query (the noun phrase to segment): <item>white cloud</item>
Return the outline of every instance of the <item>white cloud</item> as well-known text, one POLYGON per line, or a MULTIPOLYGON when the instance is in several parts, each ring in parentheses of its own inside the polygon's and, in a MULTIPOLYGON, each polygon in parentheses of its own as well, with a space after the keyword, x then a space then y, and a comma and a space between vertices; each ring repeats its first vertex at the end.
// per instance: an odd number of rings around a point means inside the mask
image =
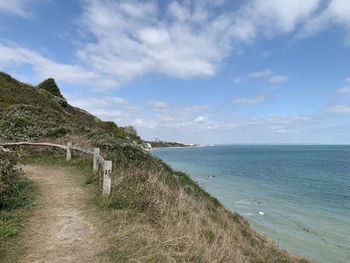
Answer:
POLYGON ((205 116, 208 106, 202 105, 196 105, 188 107, 168 108, 170 106, 166 106, 168 110, 163 110, 162 106, 160 111, 158 108, 153 109, 158 113, 156 115, 148 116, 143 114, 143 111, 141 111, 136 115, 136 119, 132 122, 135 126, 139 128, 162 129, 190 129, 194 130, 203 129, 207 129, 211 127, 212 123, 209 119, 209 117, 205 116))
POLYGON ((273 132, 280 134, 285 134, 289 132, 289 130, 284 128, 282 127, 284 126, 278 125, 271 125, 270 128, 273 132))
POLYGON ((350 83, 350 77, 349 77, 345 79, 345 82, 350 83))
POLYGON ((244 98, 240 98, 235 100, 234 103, 237 104, 255 104, 260 103, 266 100, 267 99, 263 96, 257 96, 259 97, 244 98))
POLYGON ((147 102, 148 106, 150 106, 152 110, 157 111, 163 111, 167 109, 168 105, 168 103, 163 101, 149 101, 147 102))
POLYGON ((346 42, 350 43, 350 15, 349 17, 350 11, 350 1, 346 0, 329 0, 326 7, 318 14, 314 16, 309 18, 300 34, 301 37, 305 37, 308 36, 313 35, 327 28, 333 24, 339 25, 343 27, 347 30, 348 35, 346 41, 346 42))
POLYGON ((298 23, 302 22, 305 19, 316 10, 321 2, 321 0, 303 0, 285 1, 281 2, 280 0, 257 0, 257 10, 265 16, 269 16, 270 21, 273 23, 273 21, 277 21, 280 23, 275 24, 275 26, 286 32, 292 31, 298 23))
POLYGON ((328 112, 333 113, 350 113, 350 105, 336 105, 329 107, 327 110, 328 112))
POLYGON ((82 94, 67 94, 63 94, 71 105, 79 107, 86 110, 95 115, 103 120, 115 121, 120 126, 133 125, 139 129, 148 129, 163 128, 167 129, 192 127, 194 129, 209 128, 212 123, 209 118, 200 114, 205 114, 209 107, 206 105, 196 105, 185 107, 170 108, 167 102, 161 101, 148 101, 147 104, 153 112, 153 114, 149 114, 150 112, 145 109, 123 98, 117 97, 111 97, 107 96, 103 97, 82 97, 82 94))
POLYGON ((251 126, 261 127, 259 128, 262 130, 266 130, 271 131, 277 134, 283 135, 284 134, 288 134, 296 132, 299 127, 300 126, 304 124, 308 121, 311 120, 311 116, 305 115, 295 115, 289 116, 277 115, 274 115, 270 116, 266 116, 249 119, 247 123, 251 126))
MULTIPOLYGON (((172 1, 161 5, 158 1, 134 1, 122 2, 87 0, 80 20, 83 30, 94 37, 95 41, 82 45, 77 54, 80 59, 91 66, 96 71, 114 76, 121 82, 129 81, 140 76, 153 72, 184 78, 190 78, 198 76, 211 76, 215 74, 222 64, 223 60, 241 43, 253 41, 258 35, 270 36, 291 32, 300 24, 304 22, 318 7, 322 0, 299 0, 283 2, 276 0, 254 0, 242 3, 239 8, 228 1, 172 1)), ((276 76, 272 81, 281 82, 287 80, 276 76)), ((241 82, 237 78, 235 82, 241 82)))
POLYGON ((148 73, 157 72, 182 78, 191 78, 195 76, 210 76, 215 74, 222 60, 228 55, 231 48, 229 37, 229 29, 222 25, 220 15, 210 10, 210 4, 195 3, 193 10, 189 5, 173 2, 162 8, 154 1, 147 2, 137 1, 131 1, 118 3, 111 1, 102 1, 88 0, 86 4, 80 21, 83 29, 97 40, 86 44, 77 52, 78 57, 96 71, 106 74, 111 74, 122 82, 128 81, 148 73))
POLYGON ((345 86, 343 87, 342 87, 338 89, 337 88, 337 93, 350 93, 350 86, 345 86))
POLYGON ((166 111, 160 111, 155 115, 144 115, 142 111, 132 115, 133 120, 132 124, 141 131, 145 131, 148 129, 152 129, 152 135, 162 130, 181 131, 191 132, 206 131, 236 131, 244 129, 256 129, 262 131, 269 131, 278 134, 295 133, 298 127, 309 121, 312 117, 305 115, 282 116, 276 115, 257 117, 250 117, 244 116, 238 117, 234 117, 234 114, 221 113, 206 106, 197 105, 190 107, 170 108, 166 111))
POLYGON ((34 2, 31 0, 0 0, 0 14, 10 15, 14 15, 23 17, 27 17, 30 13, 28 9, 31 2, 34 2))
MULTIPOLYGON (((291 1, 269 0, 256 0, 244 1, 240 4, 233 4, 229 0, 211 1, 206 0, 196 1, 140 1, 84 0, 82 4, 82 12, 78 18, 80 34, 74 40, 77 48, 74 52, 76 64, 58 63, 36 52, 24 48, 11 46, 2 46, 2 53, 3 64, 30 64, 37 74, 42 77, 53 76, 67 83, 91 85, 98 88, 115 87, 150 73, 158 73, 186 79, 201 76, 214 76, 227 58, 234 50, 240 50, 242 44, 253 42, 258 36, 271 38, 277 35, 295 32, 306 23, 304 31, 313 20, 319 17, 335 17, 334 21, 344 26, 349 24, 349 2, 344 0, 331 0, 328 6, 323 0, 297 0, 291 1), (3 52, 8 52, 12 55, 6 56, 3 52), (15 59, 10 58, 14 54, 15 59)), ((16 0, 8 1, 0 0, 0 10, 25 15, 25 9, 33 0, 16 0)), ((270 78, 268 81, 275 84, 287 81, 287 77, 266 70, 244 77, 249 79, 270 78)), ((238 83, 246 80, 237 76, 233 82, 238 83)))
POLYGON ((270 76, 272 77, 268 79, 270 80, 268 80, 270 84, 277 85, 288 81, 290 79, 286 76, 282 75, 272 75, 274 76, 270 76))
POLYGON ((142 128, 153 129, 157 126, 157 123, 155 121, 151 120, 147 120, 138 118, 139 119, 136 119, 132 121, 132 125, 138 128, 142 128))
POLYGON ((266 70, 259 71, 255 72, 252 72, 248 74, 247 75, 248 78, 261 79, 259 78, 271 77, 269 76, 273 75, 273 71, 272 71, 268 69, 266 70))
POLYGON ((71 105, 81 108, 88 109, 88 110, 93 109, 104 107, 113 106, 117 105, 127 107, 130 105, 129 101, 123 98, 119 97, 109 96, 111 97, 92 97, 82 98, 77 96, 73 96, 69 94, 63 94, 71 105))
MULTIPOLYGON (((150 101, 149 106, 156 106, 155 113, 151 114, 123 98, 117 97, 109 97, 95 98, 91 97, 83 98, 78 94, 74 95, 64 94, 73 105, 82 107, 103 120, 111 120, 122 126, 131 125, 135 126, 141 135, 147 134, 152 137, 156 134, 162 135, 163 138, 166 134, 173 138, 179 138, 179 134, 191 134, 195 137, 186 140, 190 142, 196 141, 198 134, 219 133, 226 131, 242 133, 250 132, 253 130, 259 133, 268 133, 283 136, 287 134, 295 134, 303 124, 310 120, 310 116, 297 115, 293 116, 277 116, 248 117, 246 116, 236 117, 232 114, 218 112, 206 105, 196 105, 185 107, 181 107, 171 108, 165 101, 150 101), (117 109, 115 103, 119 104, 117 109)), ((240 100, 243 103, 252 103, 262 101, 261 97, 240 100)))
POLYGON ((96 109, 92 111, 94 112, 93 113, 103 119, 110 119, 114 120, 124 116, 125 115, 122 111, 116 110, 97 109, 96 109))
POLYGON ((263 70, 249 73, 245 75, 241 76, 235 77, 233 81, 236 84, 238 84, 244 81, 247 81, 251 79, 257 79, 266 78, 271 76, 274 74, 272 70, 268 69, 263 70))
POLYGON ((269 37, 279 34, 292 32, 298 25, 303 23, 308 18, 316 11, 322 1, 320 0, 297 0, 291 1, 269 0, 254 0, 245 5, 237 22, 236 25, 246 29, 245 31, 246 39, 249 40, 253 39, 259 34, 269 37))
POLYGON ((31 65, 37 76, 35 77, 41 80, 48 77, 52 77, 61 82, 72 84, 92 85, 93 86, 108 87, 117 85, 117 81, 111 77, 91 71, 79 65, 58 63, 51 59, 49 59, 36 52, 18 46, 13 44, 5 44, 0 42, 0 67, 3 68, 9 67, 14 68, 20 65, 31 65))
POLYGON ((239 76, 234 77, 233 81, 235 84, 239 84, 245 81, 247 81, 255 79, 267 79, 267 80, 270 84, 275 85, 281 84, 289 80, 289 78, 287 76, 274 73, 275 72, 269 69, 259 71, 251 72, 245 75, 239 76))
POLYGON ((202 124, 206 123, 208 122, 208 118, 203 116, 199 116, 193 120, 193 123, 202 124))

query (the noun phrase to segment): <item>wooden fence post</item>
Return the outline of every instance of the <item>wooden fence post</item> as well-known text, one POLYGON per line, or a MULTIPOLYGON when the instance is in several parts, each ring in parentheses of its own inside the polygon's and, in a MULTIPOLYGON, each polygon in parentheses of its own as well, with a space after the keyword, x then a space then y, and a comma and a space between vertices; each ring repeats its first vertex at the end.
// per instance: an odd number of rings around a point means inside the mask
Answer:
POLYGON ((111 191, 111 179, 112 165, 112 161, 105 161, 104 164, 103 173, 104 171, 103 178, 103 195, 109 195, 111 191))
POLYGON ((98 163, 98 159, 100 152, 100 148, 94 148, 93 163, 93 172, 95 175, 98 171, 99 164, 98 163))
POLYGON ((66 159, 67 161, 71 160, 72 156, 71 157, 71 152, 72 142, 68 142, 67 144, 67 148, 66 159))

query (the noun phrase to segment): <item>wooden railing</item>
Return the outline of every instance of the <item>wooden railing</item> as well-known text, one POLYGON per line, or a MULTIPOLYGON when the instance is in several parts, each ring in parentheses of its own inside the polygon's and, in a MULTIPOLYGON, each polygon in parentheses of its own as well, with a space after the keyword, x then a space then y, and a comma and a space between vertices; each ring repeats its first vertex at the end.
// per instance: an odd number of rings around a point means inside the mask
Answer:
POLYGON ((69 161, 72 159, 72 153, 71 155, 72 150, 77 151, 94 156, 93 157, 93 171, 95 175, 100 171, 104 172, 103 173, 103 195, 109 195, 111 191, 111 181, 112 165, 112 161, 104 160, 100 153, 100 149, 95 147, 93 151, 79 147, 73 146, 71 142, 67 142, 67 146, 58 144, 49 143, 41 142, 43 143, 21 142, 16 143, 0 143, 0 146, 4 147, 17 146, 27 145, 32 146, 44 146, 53 147, 61 149, 66 150, 66 160, 69 161))

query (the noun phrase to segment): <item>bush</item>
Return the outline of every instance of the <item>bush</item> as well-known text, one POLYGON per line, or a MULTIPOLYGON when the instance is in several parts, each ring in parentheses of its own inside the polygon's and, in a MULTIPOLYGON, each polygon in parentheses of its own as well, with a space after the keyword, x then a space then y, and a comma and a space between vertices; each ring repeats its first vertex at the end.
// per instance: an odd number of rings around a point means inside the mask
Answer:
POLYGON ((58 87, 53 78, 49 78, 38 85, 38 87, 43 89, 47 91, 53 95, 58 97, 63 98, 63 97, 58 87))
POLYGON ((100 122, 99 124, 100 128, 104 129, 106 131, 111 133, 120 138, 124 139, 126 138, 126 134, 123 128, 118 127, 114 122, 110 121, 106 121, 104 122, 100 122))

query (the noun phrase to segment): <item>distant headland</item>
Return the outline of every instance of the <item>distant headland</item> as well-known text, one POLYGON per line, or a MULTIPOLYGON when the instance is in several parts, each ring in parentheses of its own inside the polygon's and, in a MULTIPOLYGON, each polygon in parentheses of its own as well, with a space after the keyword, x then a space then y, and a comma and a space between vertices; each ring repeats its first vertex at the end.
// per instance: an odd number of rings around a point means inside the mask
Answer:
POLYGON ((158 148, 181 147, 195 147, 200 145, 194 144, 188 144, 180 142, 171 142, 160 140, 157 138, 153 141, 145 141, 147 145, 148 145, 150 149, 158 148))

